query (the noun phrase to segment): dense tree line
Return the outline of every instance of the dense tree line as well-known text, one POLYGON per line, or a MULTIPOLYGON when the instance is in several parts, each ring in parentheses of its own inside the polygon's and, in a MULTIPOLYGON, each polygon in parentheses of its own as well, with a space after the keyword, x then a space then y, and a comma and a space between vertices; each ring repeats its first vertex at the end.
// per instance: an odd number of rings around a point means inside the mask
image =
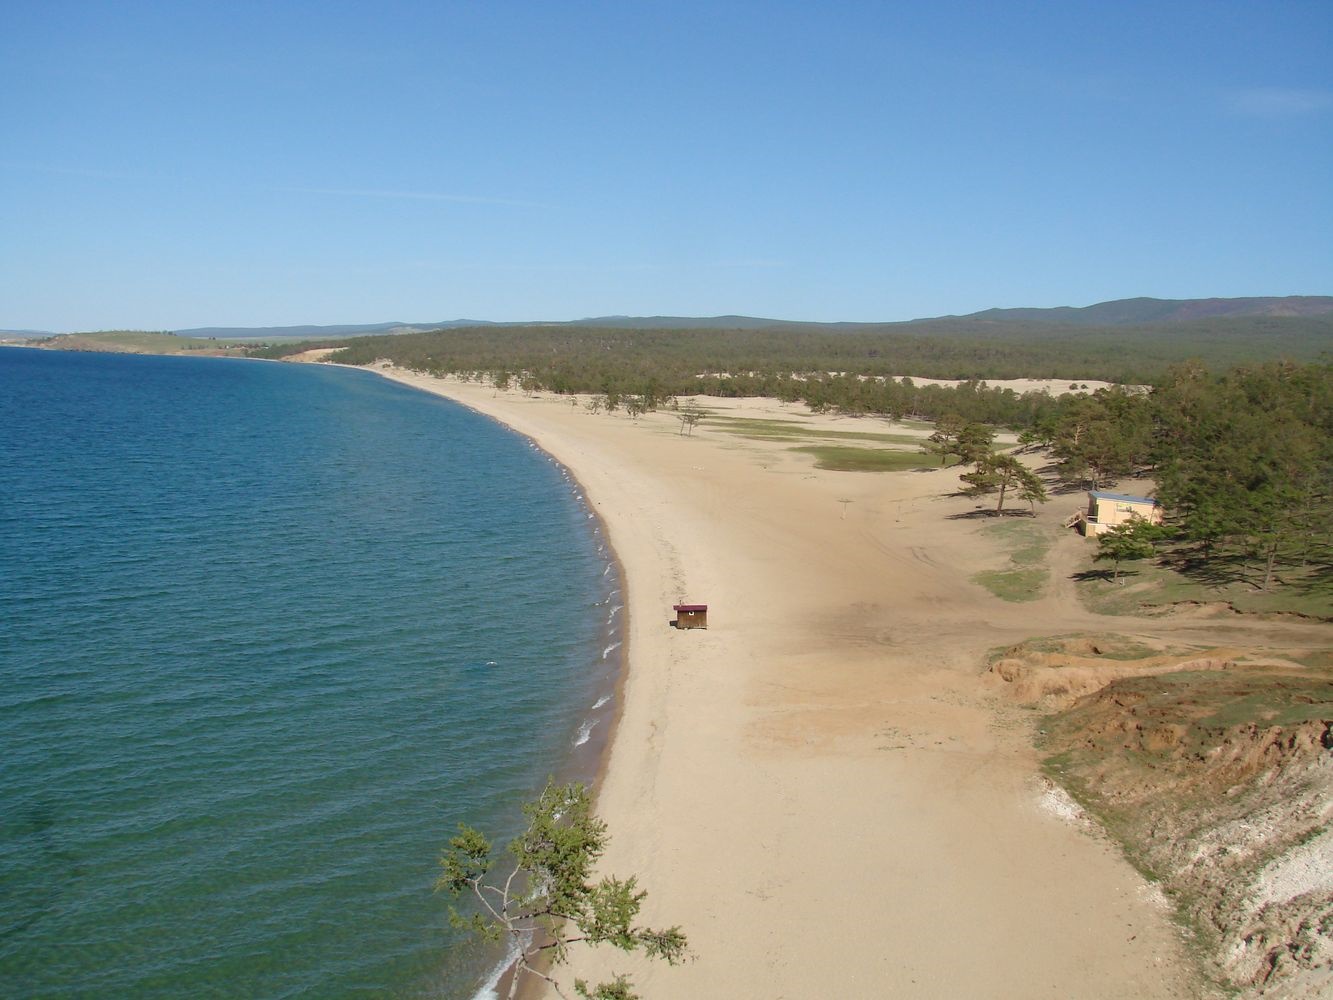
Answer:
POLYGON ((1293 358, 1313 361, 1333 337, 1333 317, 1237 320, 1163 327, 1025 327, 969 321, 839 327, 790 325, 755 329, 623 329, 565 324, 461 327, 416 334, 366 337, 259 349, 260 356, 275 357, 313 346, 340 347, 338 360, 359 365, 384 357, 406 367, 443 373, 524 371, 547 389, 558 392, 614 390, 642 395, 644 381, 655 378, 670 395, 690 394, 702 375, 730 374, 730 379, 715 378, 705 389, 718 394, 752 394, 756 387, 772 394, 775 384, 799 374, 842 372, 868 377, 903 376, 973 380, 1080 376, 1127 384, 1152 382, 1173 364, 1201 356, 1219 368, 1238 362, 1293 358))
POLYGON ((1278 565, 1296 563, 1328 564, 1333 555, 1333 370, 1333 365, 1273 365, 1239 368, 1217 378, 1193 365, 1173 370, 1153 395, 1155 423, 1152 452, 1161 500, 1185 536, 1212 552, 1220 549, 1261 563, 1265 590, 1278 565))
MULTIPOLYGON (((1181 541, 1198 544, 1205 560, 1237 562, 1260 566, 1259 586, 1267 590, 1279 565, 1322 566, 1327 573, 1333 560, 1333 365, 1251 365, 1214 376, 1195 363, 1173 368, 1149 394, 1107 388, 1086 396, 1061 396, 1020 435, 1021 446, 1047 451, 1060 478, 1092 489, 1105 488, 1124 476, 1147 473, 1155 479, 1171 532, 1181 541)), ((952 412, 939 418, 926 450, 976 468, 962 477, 976 493, 991 491, 998 471, 988 428, 952 412)), ((1128 532, 1115 558, 1138 557, 1147 538, 1128 532)))

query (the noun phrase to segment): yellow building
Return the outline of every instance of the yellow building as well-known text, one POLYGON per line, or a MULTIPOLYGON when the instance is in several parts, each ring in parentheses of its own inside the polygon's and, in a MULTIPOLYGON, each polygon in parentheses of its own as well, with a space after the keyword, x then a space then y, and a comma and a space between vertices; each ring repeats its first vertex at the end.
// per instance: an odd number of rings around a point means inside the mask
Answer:
POLYGON ((1089 503, 1086 511, 1081 511, 1078 520, 1079 530, 1086 536, 1095 536, 1136 517, 1143 518, 1154 524, 1162 524, 1162 507, 1156 500, 1150 498, 1096 491, 1088 493, 1089 503))

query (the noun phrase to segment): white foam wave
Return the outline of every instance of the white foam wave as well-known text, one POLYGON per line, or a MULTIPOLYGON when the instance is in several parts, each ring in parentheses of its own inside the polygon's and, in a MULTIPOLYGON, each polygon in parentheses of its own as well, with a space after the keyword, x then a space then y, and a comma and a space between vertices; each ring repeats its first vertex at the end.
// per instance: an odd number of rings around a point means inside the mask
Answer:
POLYGON ((499 984, 505 973, 520 955, 521 944, 512 940, 505 956, 490 973, 471 1000, 500 1000, 498 992, 499 984))
POLYGON ((590 738, 591 733, 596 723, 592 720, 584 723, 579 727, 578 733, 573 744, 576 748, 586 743, 590 738))
POLYGON ((602 653, 602 659, 604 660, 608 658, 613 651, 621 646, 621 642, 617 641, 607 646, 602 653))
POLYGON ((592 707, 595 710, 601 708, 612 700, 610 695, 604 695, 597 700, 592 707))

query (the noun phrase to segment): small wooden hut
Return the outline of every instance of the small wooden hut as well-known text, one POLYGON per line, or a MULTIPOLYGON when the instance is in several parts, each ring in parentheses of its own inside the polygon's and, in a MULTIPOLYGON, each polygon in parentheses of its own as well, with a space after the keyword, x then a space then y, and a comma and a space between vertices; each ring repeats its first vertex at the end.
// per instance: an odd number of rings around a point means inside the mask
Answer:
POLYGON ((674 625, 679 629, 707 628, 707 616, 708 606, 704 604, 679 604, 672 607, 677 615, 674 625))

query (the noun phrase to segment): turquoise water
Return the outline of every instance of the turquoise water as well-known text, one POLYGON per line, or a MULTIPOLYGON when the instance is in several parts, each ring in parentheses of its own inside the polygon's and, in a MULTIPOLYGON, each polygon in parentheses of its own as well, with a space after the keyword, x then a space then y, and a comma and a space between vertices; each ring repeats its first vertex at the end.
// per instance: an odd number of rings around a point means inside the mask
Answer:
POLYGON ((451 936, 444 899, 431 893, 439 849, 463 818, 496 832, 513 832, 519 803, 605 731, 617 592, 602 537, 565 472, 520 437, 453 405, 361 372, 230 360, 91 355, 0 349, 0 988, 6 997, 468 997, 495 958, 451 936))

